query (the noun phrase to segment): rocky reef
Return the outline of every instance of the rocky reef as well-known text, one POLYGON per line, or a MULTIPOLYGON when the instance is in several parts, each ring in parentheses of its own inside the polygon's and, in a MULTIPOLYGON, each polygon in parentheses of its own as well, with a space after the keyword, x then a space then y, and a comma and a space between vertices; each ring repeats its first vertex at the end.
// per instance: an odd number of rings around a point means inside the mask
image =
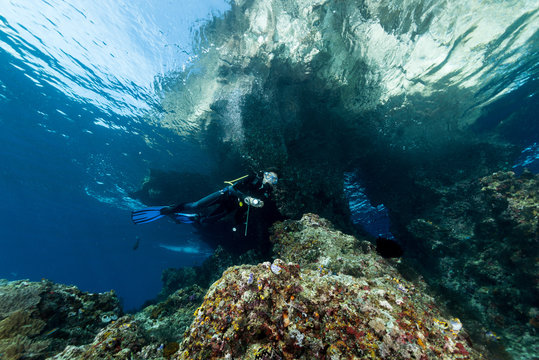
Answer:
POLYGON ((56 284, 49 281, 33 282, 20 280, 11 282, 0 281, 0 359, 5 360, 28 359, 43 359, 62 350, 67 344, 84 344, 90 342, 102 328, 122 315, 122 311, 118 300, 113 291, 101 294, 93 294, 82 292, 75 287, 56 284))
POLYGON ((178 290, 169 296, 163 301, 159 302, 154 305, 149 305, 133 316, 146 332, 151 342, 168 343, 178 341, 178 335, 184 333, 189 327, 193 319, 193 314, 200 305, 207 290, 197 285, 192 285, 178 290))
POLYGON ((137 358, 154 359, 161 359, 162 357, 157 355, 159 345, 148 344, 145 331, 135 322, 131 316, 125 316, 110 324, 99 332, 95 337, 91 343, 79 346, 73 345, 69 345, 59 353, 48 359, 61 360, 70 360, 74 359, 81 360, 103 360, 116 359, 125 360, 132 359, 136 353, 137 358))
POLYGON ((218 280, 223 272, 229 267, 241 264, 255 264, 263 260, 263 256, 256 251, 250 250, 239 255, 226 250, 222 246, 218 246, 214 251, 214 253, 209 257, 199 266, 165 269, 162 274, 163 287, 158 296, 158 300, 163 300, 173 293, 180 289, 184 289, 194 285, 207 289, 214 282, 218 280))
POLYGON ((461 358, 478 359, 482 356, 471 347, 471 342, 461 322, 438 308, 435 299, 426 294, 423 283, 412 283, 403 278, 392 263, 381 258, 374 252, 370 243, 360 241, 333 229, 328 221, 308 213, 299 221, 290 221, 276 225, 273 240, 281 252, 278 259, 254 266, 239 266, 228 269, 220 280, 211 286, 179 350, 178 359, 224 359, 231 358, 254 359, 344 359, 352 358, 449 359, 461 358))
MULTIPOLYGON (((24 333, 10 331, 10 343, 15 343, 14 337, 24 338, 36 347, 27 346, 24 353, 12 348, 9 356, 5 349, 1 359, 43 359, 46 353, 31 355, 49 337, 62 330, 64 342, 46 354, 55 360, 152 359, 370 359, 485 359, 489 356, 473 345, 467 330, 467 323, 446 312, 428 292, 426 284, 419 278, 406 278, 398 270, 398 261, 382 259, 375 251, 372 244, 335 230, 330 222, 313 214, 305 214, 300 221, 284 221, 274 225, 272 238, 277 258, 270 262, 229 267, 207 291, 193 284, 171 294, 166 300, 149 306, 138 313, 117 318, 116 308, 107 308, 104 304, 117 304, 112 294, 96 295, 81 293, 71 287, 64 287, 47 282, 37 283, 18 282, 5 285, 1 295, 11 294, 2 301, 2 308, 8 308, 7 304, 18 303, 23 291, 38 289, 62 293, 71 294, 64 302, 77 304, 73 309, 87 309, 73 312, 79 321, 84 321, 80 314, 92 314, 96 326, 85 327, 87 336, 78 340, 76 333, 65 331, 72 323, 69 317, 63 317, 56 331, 46 331, 46 317, 40 315, 38 297, 24 296, 33 300, 17 308, 26 313, 25 320, 24 333)), ((54 309, 68 308, 66 304, 57 304, 54 309)))
POLYGON ((533 359, 538 352, 537 335, 539 320, 539 309, 537 303, 539 297, 537 260, 539 256, 539 176, 526 171, 518 178, 513 172, 500 171, 473 181, 468 180, 460 181, 451 186, 436 186, 439 196, 436 201, 424 203, 422 214, 410 221, 402 234, 409 239, 411 257, 415 258, 415 265, 437 292, 446 294, 445 299, 453 310, 461 312, 469 322, 469 328, 490 347, 497 347, 500 340, 505 342, 509 351, 520 359, 533 359))

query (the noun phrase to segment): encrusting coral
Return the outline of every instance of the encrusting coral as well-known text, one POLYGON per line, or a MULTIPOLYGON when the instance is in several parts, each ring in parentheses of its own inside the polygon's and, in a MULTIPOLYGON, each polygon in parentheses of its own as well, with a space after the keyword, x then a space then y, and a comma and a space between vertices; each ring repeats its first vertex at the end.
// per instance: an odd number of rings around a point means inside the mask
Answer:
POLYGON ((74 359, 97 360, 113 359, 122 360, 132 359, 133 354, 146 359, 157 359, 158 345, 147 345, 145 334, 138 324, 129 316, 124 316, 116 321, 112 322, 98 333, 91 344, 78 346, 72 345, 67 346, 64 350, 50 359, 53 360, 70 360, 74 359))
POLYGON ((206 291, 197 285, 193 285, 177 291, 171 295, 165 300, 154 305, 148 306, 136 314, 134 316, 140 325, 146 332, 151 342, 168 343, 174 342, 178 340, 178 334, 183 334, 189 327, 193 319, 193 313, 201 303, 206 291))
POLYGON ((5 360, 28 359, 43 359, 60 351, 68 344, 81 344, 89 342, 107 323, 121 315, 121 311, 119 301, 113 292, 101 294, 91 294, 82 292, 74 286, 68 286, 57 284, 44 280, 40 282, 18 281, 8 282, 3 279, 0 283, 0 359, 5 360))
POLYGON ((333 229, 332 225, 329 221, 314 214, 305 214, 300 221, 285 221, 274 224, 270 241, 274 243, 274 253, 285 261, 298 263, 302 268, 311 269, 318 269, 321 273, 336 272, 359 277, 364 275, 366 268, 371 271, 380 270, 380 265, 365 263, 374 259, 372 256, 363 256, 375 250, 373 246, 369 241, 359 241, 354 237, 333 229))
POLYGON ((537 344, 537 322, 539 311, 537 304, 539 269, 536 265, 539 253, 539 175, 524 170, 520 176, 510 171, 499 171, 472 181, 463 181, 452 187, 440 188, 441 199, 427 208, 421 216, 410 221, 407 228, 409 244, 415 246, 410 253, 416 260, 414 266, 419 269, 423 266, 425 278, 443 297, 450 307, 459 311, 468 324, 468 329, 476 342, 482 342, 494 352, 507 359, 510 355, 501 355, 500 346, 505 344, 510 354, 518 359, 535 359, 539 348, 537 344))
POLYGON ((333 229, 327 221, 308 213, 299 221, 276 224, 273 240, 285 261, 279 259, 254 266, 236 266, 225 271, 222 278, 211 286, 175 358, 180 359, 346 359, 354 358, 377 359, 477 359, 482 357, 471 345, 465 330, 458 319, 453 319, 439 310, 433 299, 402 278, 390 263, 380 257, 366 245, 333 229), (333 252, 332 243, 348 243, 349 247, 333 252), (356 266, 362 268, 351 276, 338 271, 342 269, 349 271, 356 266), (296 262, 287 262, 289 257, 295 258, 296 262), (324 261, 327 265, 322 267, 319 261, 324 261))

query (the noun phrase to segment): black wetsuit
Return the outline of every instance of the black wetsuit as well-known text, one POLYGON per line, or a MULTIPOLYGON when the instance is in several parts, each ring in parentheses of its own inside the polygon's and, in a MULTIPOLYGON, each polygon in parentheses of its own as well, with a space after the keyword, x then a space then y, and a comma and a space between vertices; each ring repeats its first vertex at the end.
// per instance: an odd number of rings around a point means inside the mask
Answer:
POLYGON ((271 186, 262 182, 262 177, 252 175, 240 180, 232 185, 209 195, 195 202, 184 203, 164 208, 161 210, 161 214, 169 216, 179 223, 189 222, 193 222, 201 224, 208 223, 212 223, 220 220, 235 212, 235 222, 240 223, 249 206, 245 202, 245 198, 249 196, 264 201, 268 200, 271 190, 271 186))

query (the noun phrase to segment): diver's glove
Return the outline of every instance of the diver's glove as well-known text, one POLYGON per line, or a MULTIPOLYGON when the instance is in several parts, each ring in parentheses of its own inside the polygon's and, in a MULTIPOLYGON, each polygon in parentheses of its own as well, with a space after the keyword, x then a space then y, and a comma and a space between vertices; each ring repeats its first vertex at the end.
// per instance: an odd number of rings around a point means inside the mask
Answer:
POLYGON ((248 205, 258 208, 260 208, 264 206, 264 202, 262 200, 252 197, 248 196, 244 198, 244 202, 248 205))

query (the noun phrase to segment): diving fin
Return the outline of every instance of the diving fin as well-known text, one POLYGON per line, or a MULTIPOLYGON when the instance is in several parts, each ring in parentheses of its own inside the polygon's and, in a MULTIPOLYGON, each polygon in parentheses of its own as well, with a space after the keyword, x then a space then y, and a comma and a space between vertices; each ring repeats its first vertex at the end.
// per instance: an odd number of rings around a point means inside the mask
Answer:
POLYGON ((147 223, 157 220, 165 216, 165 215, 161 214, 161 210, 165 207, 162 206, 158 207, 151 207, 131 212, 131 217, 132 221, 136 224, 140 224, 147 223))

